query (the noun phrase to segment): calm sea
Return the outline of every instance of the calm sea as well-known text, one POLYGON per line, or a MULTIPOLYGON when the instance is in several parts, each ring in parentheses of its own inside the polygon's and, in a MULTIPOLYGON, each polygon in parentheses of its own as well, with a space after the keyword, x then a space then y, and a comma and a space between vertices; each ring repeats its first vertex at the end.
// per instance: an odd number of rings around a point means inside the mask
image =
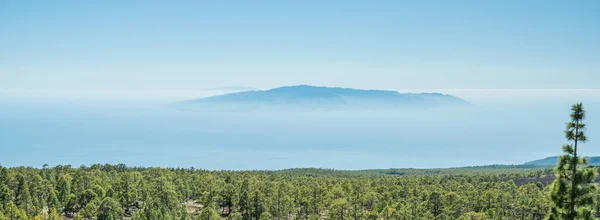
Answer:
POLYGON ((277 169, 301 167, 313 167, 347 169, 406 167, 428 168, 494 164, 516 164, 559 154, 564 141, 563 132, 570 105, 576 101, 583 101, 588 111, 588 134, 590 141, 580 148, 584 155, 600 155, 600 110, 600 101, 593 96, 584 100, 563 95, 561 99, 512 96, 502 98, 483 94, 472 100, 473 106, 463 109, 442 109, 415 111, 344 113, 340 112, 270 113, 216 113, 179 111, 168 107, 169 102, 77 100, 4 99, 0 101, 0 163, 4 166, 35 166, 65 164, 76 166, 97 163, 122 163, 133 166, 191 167, 209 169, 277 169))

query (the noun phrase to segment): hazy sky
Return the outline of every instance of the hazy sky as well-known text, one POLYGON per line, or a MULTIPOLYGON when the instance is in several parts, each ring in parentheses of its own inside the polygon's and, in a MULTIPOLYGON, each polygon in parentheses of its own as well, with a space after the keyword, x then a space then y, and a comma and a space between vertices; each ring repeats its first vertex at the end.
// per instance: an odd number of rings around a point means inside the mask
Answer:
POLYGON ((7 91, 30 90, 182 90, 203 89, 227 86, 244 86, 263 88, 300 84, 389 89, 511 89, 520 88, 551 89, 562 88, 589 89, 600 88, 600 1, 505 1, 320 1, 40 1, 2 0, 0 4, 0 89, 7 91))

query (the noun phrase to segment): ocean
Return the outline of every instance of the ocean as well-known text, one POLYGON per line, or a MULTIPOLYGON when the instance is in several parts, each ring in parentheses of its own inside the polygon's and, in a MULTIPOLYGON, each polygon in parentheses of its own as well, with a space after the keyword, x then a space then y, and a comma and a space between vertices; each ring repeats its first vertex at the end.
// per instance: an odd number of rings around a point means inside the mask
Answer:
POLYGON ((600 139, 600 96, 578 91, 573 97, 563 91, 558 99, 551 94, 542 96, 520 95, 499 95, 470 91, 472 107, 457 109, 436 109, 382 112, 197 112, 176 110, 168 106, 176 100, 153 101, 105 99, 99 100, 78 99, 0 98, 0 164, 4 166, 34 166, 68 164, 75 166, 105 163, 133 166, 194 167, 198 169, 229 170, 279 169, 309 167, 343 169, 410 168, 431 168, 502 164, 517 164, 560 154, 562 144, 566 143, 563 132, 569 113, 570 104, 583 100, 588 116, 587 121, 589 142, 580 146, 582 155, 600 155, 600 146, 596 140, 600 139))

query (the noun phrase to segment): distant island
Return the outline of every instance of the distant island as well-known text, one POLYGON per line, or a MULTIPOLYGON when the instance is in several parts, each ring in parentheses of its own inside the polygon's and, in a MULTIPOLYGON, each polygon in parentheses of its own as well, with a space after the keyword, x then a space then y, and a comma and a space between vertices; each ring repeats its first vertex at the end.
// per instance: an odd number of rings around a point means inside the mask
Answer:
POLYGON ((327 87, 304 85, 280 87, 268 90, 257 90, 231 93, 181 102, 175 105, 178 109, 193 110, 222 111, 238 111, 273 110, 277 111, 336 110, 387 110, 465 106, 470 103, 460 98, 454 96, 438 93, 400 93, 396 91, 378 90, 366 90, 349 88, 327 87))

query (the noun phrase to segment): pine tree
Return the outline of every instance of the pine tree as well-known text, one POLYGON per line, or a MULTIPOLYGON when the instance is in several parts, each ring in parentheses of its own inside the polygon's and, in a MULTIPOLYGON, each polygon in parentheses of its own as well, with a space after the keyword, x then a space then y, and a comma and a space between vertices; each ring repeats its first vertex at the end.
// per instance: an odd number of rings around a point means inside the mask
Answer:
POLYGON ((179 220, 191 220, 191 218, 187 210, 186 206, 182 205, 181 208, 180 212, 178 213, 179 215, 179 220))
POLYGON ((50 213, 48 215, 48 220, 58 220, 62 218, 60 216, 54 207, 53 207, 51 208, 50 209, 50 213))
POLYGON ((54 208, 58 209, 62 207, 58 198, 56 194, 56 190, 50 188, 49 193, 47 204, 49 208, 54 208))
POLYGON ((4 206, 5 205, 12 200, 12 192, 10 188, 6 185, 2 183, 0 183, 0 206, 4 206))
POLYGON ((351 219, 345 216, 347 215, 346 209, 350 207, 346 199, 337 199, 333 201, 332 202, 330 209, 329 207, 328 215, 328 219, 337 220, 338 220, 351 219))
POLYGON ((249 204, 250 200, 249 191, 249 183, 248 178, 245 178, 242 184, 240 191, 239 202, 238 200, 239 207, 239 211, 243 217, 243 219, 250 219, 249 210, 250 209, 249 204))
POLYGON ((124 212, 122 208, 120 203, 116 200, 111 198, 112 197, 107 197, 101 202, 97 212, 97 219, 100 220, 108 220, 112 219, 121 218, 124 212))
POLYGON ((58 192, 58 197, 60 204, 66 207, 70 201, 69 202, 69 197, 71 193, 71 177, 68 174, 60 176, 56 188, 58 192))
POLYGON ((203 208, 200 214, 199 219, 206 220, 217 220, 221 219, 218 213, 217 213, 212 205, 210 205, 203 208))
POLYGON ((17 183, 17 187, 15 191, 16 200, 15 204, 16 204, 18 208, 22 209, 28 212, 30 211, 31 201, 31 197, 29 192, 29 188, 28 181, 24 175, 20 174, 19 173, 16 177, 17 183))
POLYGON ((272 220, 273 218, 273 216, 268 212, 264 212, 262 213, 261 214, 259 220, 272 220))
POLYGON ((37 214, 38 213, 39 213, 46 204, 45 194, 44 193, 43 178, 38 174, 36 174, 32 179, 29 185, 29 192, 31 196, 32 204, 33 208, 37 214))
POLYGON ((563 146, 564 155, 559 158, 555 171, 556 178, 552 184, 551 189, 551 200, 555 203, 546 219, 566 219, 571 220, 576 219, 588 219, 591 215, 590 207, 593 203, 593 193, 595 190, 593 183, 597 172, 595 168, 587 168, 587 160, 577 154, 578 144, 586 142, 587 138, 584 133, 586 126, 582 123, 585 118, 585 112, 581 102, 572 106, 570 115, 571 121, 567 123, 565 134, 567 140, 572 142, 572 144, 567 144, 563 146))

